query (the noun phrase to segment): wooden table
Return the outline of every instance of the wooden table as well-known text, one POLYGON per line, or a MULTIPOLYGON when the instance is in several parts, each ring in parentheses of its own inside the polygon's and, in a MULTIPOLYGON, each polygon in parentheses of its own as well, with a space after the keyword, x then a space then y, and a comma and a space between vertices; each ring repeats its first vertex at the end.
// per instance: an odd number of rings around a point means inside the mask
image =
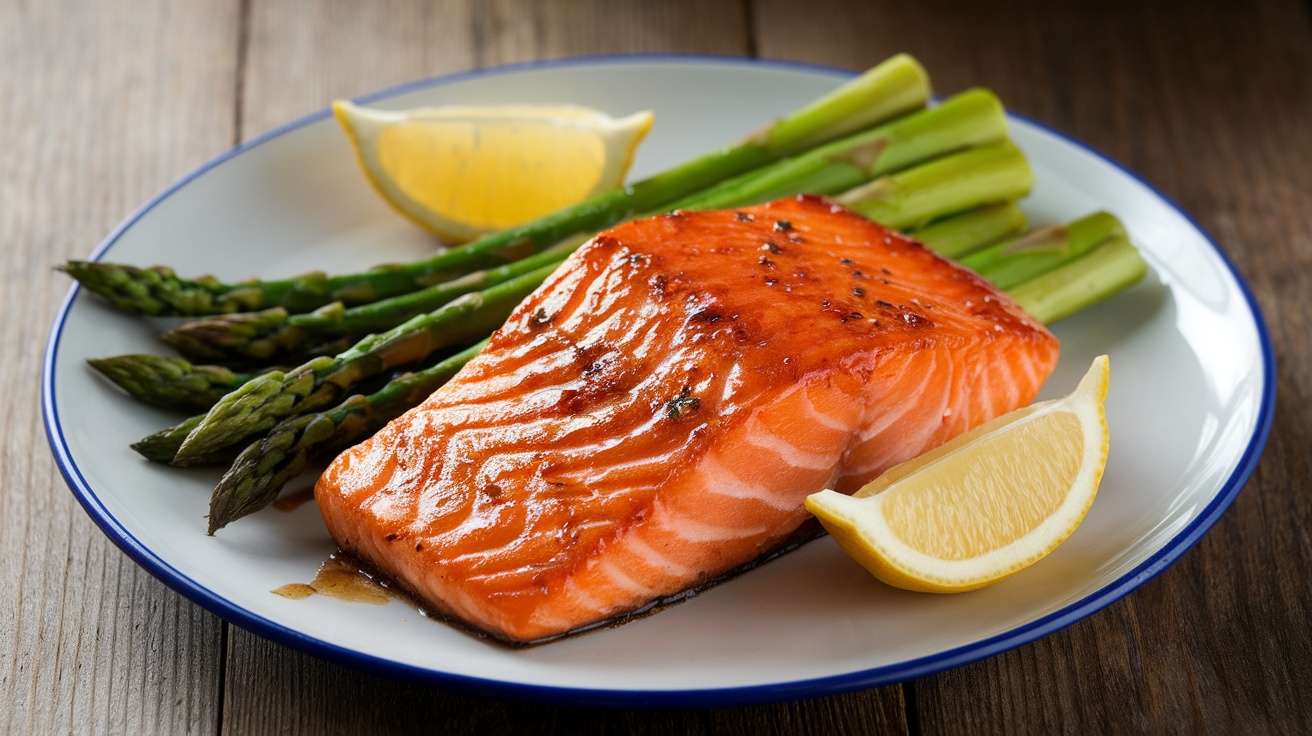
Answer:
POLYGON ((1312 337, 1312 22, 1306 2, 1040 4, 865 1, 437 0, 336 0, 50 1, 0 0, 0 306, 0 417, 0 611, 0 731, 18 733, 353 733, 412 729, 448 733, 555 732, 723 733, 958 732, 984 733, 1297 732, 1312 719, 1305 687, 1312 682, 1312 504, 1307 439, 1312 436, 1312 337), (586 54, 688 52, 786 59, 860 69, 901 50, 925 62, 941 92, 990 85, 1013 109, 1083 140, 1139 172, 1196 217, 1235 262, 1265 312, 1277 351, 1279 396, 1273 433, 1257 471, 1221 522, 1175 565, 1125 599, 1056 634, 982 662, 903 684, 797 703, 718 710, 654 711, 598 710, 496 701, 386 680, 313 659, 225 624, 139 570, 98 531, 67 491, 47 448, 38 407, 38 376, 47 330, 69 283, 54 264, 86 255, 114 225, 159 189, 234 144, 323 107, 331 98, 358 95, 413 79, 512 62, 586 54))

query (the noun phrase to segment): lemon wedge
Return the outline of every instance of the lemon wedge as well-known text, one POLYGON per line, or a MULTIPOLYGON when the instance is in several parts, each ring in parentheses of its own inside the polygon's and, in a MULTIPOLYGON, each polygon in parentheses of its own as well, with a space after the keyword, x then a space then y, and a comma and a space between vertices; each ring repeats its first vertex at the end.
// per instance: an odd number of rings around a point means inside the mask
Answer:
POLYGON ((636 149, 649 130, 654 116, 647 111, 616 119, 593 109, 564 105, 445 106, 386 111, 337 100, 333 106, 335 116, 344 129, 370 182, 390 204, 419 225, 452 242, 464 242, 488 233, 518 225, 622 185, 636 149))
POLYGON ((947 593, 977 589, 1006 578, 1046 556, 1073 533, 1094 501, 1105 467, 1109 440, 1104 408, 1110 363, 1103 355, 1095 361, 1073 393, 1061 399, 1037 403, 996 418, 919 457, 895 467, 850 496, 827 490, 808 496, 806 505, 847 553, 883 582, 908 590, 947 593))

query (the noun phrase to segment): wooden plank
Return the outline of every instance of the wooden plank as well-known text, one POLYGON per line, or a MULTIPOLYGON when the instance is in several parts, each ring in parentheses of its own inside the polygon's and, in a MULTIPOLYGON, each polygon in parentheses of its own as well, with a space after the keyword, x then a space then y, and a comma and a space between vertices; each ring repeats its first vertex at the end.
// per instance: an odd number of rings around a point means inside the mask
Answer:
POLYGON ((652 2, 640 0, 542 0, 533 3, 516 0, 495 0, 475 4, 477 24, 473 33, 479 40, 479 63, 487 66, 533 60, 588 55, 659 53, 684 53, 742 55, 751 51, 744 3, 713 0, 679 0, 675 2, 652 2))
POLYGON ((644 52, 740 54, 747 50, 744 12, 738 4, 698 0, 671 3, 552 0, 537 2, 459 0, 362 3, 339 0, 289 4, 253 0, 243 95, 242 135, 246 138, 326 107, 335 98, 356 96, 408 82, 454 72, 526 61, 584 55, 644 52))
POLYGON ((245 139, 327 107, 334 98, 358 96, 414 80, 471 68, 476 61, 476 49, 470 30, 474 21, 469 0, 458 0, 363 3, 340 0, 288 3, 251 0, 246 59, 242 75, 242 135, 245 139))
POLYGON ((225 731, 240 733, 285 733, 344 734, 404 732, 422 724, 425 729, 442 733, 510 734, 523 733, 574 735, 596 733, 653 734, 713 734, 736 733, 769 736, 826 736, 839 733, 905 733, 904 708, 895 688, 890 698, 873 698, 866 694, 849 694, 803 702, 721 709, 602 709, 510 701, 445 691, 379 677, 330 664, 253 637, 245 637, 231 659, 228 690, 231 695, 224 716, 225 731), (232 693, 234 687, 243 687, 243 694, 232 693), (259 691, 245 691, 256 684, 259 691))
POLYGON ((64 259, 85 257, 112 227, 158 190, 232 144, 237 16, 236 0, 189 3, 187 13, 174 13, 169 2, 8 2, 0 13, 0 99, 0 136, 7 142, 0 150, 0 309, 0 349, 6 356, 0 366, 0 467, 4 467, 0 509, 0 660, 0 731, 7 733, 181 733, 212 728, 217 721, 221 649, 221 622, 161 585, 121 553, 89 520, 67 489, 50 455, 39 415, 37 379, 46 332, 70 282, 52 268, 64 259))
POLYGON ((1312 681, 1312 636, 1308 634, 1311 500, 1302 490, 1310 473, 1305 448, 1292 438, 1312 436, 1306 401, 1312 387, 1306 274, 1312 247, 1312 216, 1307 205, 1312 188, 1312 102, 1312 36, 1305 4, 1287 0, 1243 4, 1147 3, 1070 4, 924 2, 796 3, 762 0, 755 14, 761 54, 859 68, 899 50, 913 52, 926 64, 941 93, 983 84, 997 90, 1009 107, 1092 144, 1138 171, 1197 218, 1236 263, 1266 313, 1280 358, 1280 400, 1273 437, 1257 473, 1219 525, 1177 565, 1120 603, 1056 635, 993 659, 916 682, 911 687, 919 728, 927 733, 1299 732, 1312 714, 1305 699, 1291 694, 1290 683, 1312 681))

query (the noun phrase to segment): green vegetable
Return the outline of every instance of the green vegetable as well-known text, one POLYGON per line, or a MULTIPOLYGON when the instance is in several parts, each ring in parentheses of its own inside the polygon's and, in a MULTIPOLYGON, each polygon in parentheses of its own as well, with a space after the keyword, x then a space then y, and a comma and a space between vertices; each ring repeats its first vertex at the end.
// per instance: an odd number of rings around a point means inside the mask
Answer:
POLYGON ((1071 261, 1113 237, 1127 237, 1124 228, 1115 217, 1105 212, 1098 212, 1067 224, 1040 228, 1021 237, 991 246, 961 259, 961 263, 985 276, 997 287, 1004 290, 1028 281, 1057 266, 1071 261))
POLYGON ((945 257, 956 259, 1003 238, 1023 233, 1027 227, 1026 217, 1015 202, 1005 202, 1000 204, 988 205, 937 220, 923 227, 907 233, 945 257))
POLYGON ((206 365, 194 365, 184 359, 146 354, 133 354, 88 360, 88 364, 142 403, 165 408, 198 411, 205 411, 223 396, 266 371, 241 374, 222 366, 206 365))
POLYGON ((1105 242, 1088 253, 1043 274, 1012 289, 1010 293, 1017 302, 1039 320, 1050 324, 1079 312, 1128 288, 1142 279, 1147 271, 1147 265, 1133 244, 1125 237, 1117 236, 1105 242))
POLYGON ((348 309, 339 301, 306 314, 289 314, 285 308, 277 307, 259 312, 224 315, 186 323, 162 335, 162 339, 188 358, 220 362, 236 360, 265 361, 312 353, 320 345, 344 338, 357 340, 365 335, 390 329, 413 317, 435 310, 460 296, 491 287, 548 265, 559 264, 580 244, 581 240, 571 239, 543 252, 503 266, 473 273, 426 289, 348 309))
POLYGON ((1023 154, 1012 143, 1001 143, 976 148, 943 157, 898 173, 881 177, 839 196, 838 200, 875 221, 898 230, 922 227, 944 215, 967 210, 985 204, 1012 201, 1027 195, 1033 184, 1033 175, 1023 154))
POLYGON ((440 349, 480 339, 500 325, 520 301, 545 280, 555 268, 554 263, 485 290, 466 295, 429 314, 420 315, 387 332, 365 338, 349 350, 334 357, 319 357, 285 373, 276 371, 249 382, 216 403, 182 443, 172 461, 176 466, 200 463, 227 447, 243 444, 288 417, 315 411, 338 403, 359 381, 397 367, 418 362, 440 349))

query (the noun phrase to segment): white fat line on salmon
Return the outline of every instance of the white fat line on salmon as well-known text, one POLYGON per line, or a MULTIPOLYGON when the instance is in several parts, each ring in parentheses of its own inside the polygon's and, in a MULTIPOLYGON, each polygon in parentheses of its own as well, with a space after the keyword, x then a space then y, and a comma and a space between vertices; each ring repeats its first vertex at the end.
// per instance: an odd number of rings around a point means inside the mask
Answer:
POLYGON ((626 535, 625 540, 631 551, 647 565, 669 577, 683 580, 696 578, 700 574, 699 570, 679 563, 670 558, 665 554, 657 550, 636 535, 626 535))
POLYGON ((798 447, 779 435, 763 427, 756 416, 750 420, 745 439, 750 445, 774 454, 790 466, 810 470, 825 470, 833 467, 837 461, 838 452, 809 452, 798 447))
MULTIPOLYGON (((616 560, 609 558, 603 558, 599 560, 595 559, 589 562, 589 567, 594 567, 612 581, 616 587, 631 594, 636 598, 647 600, 657 596, 661 593, 657 588, 644 584, 635 579, 617 564, 616 560)), ((625 540, 621 539, 616 544, 623 544, 625 540)))
POLYGON ((534 585, 533 579, 541 573, 538 569, 521 567, 508 570, 496 570, 488 572, 473 572, 462 575, 462 579, 467 582, 476 582, 503 587, 509 587, 516 584, 528 587, 534 585))
MULTIPOLYGON (((573 576, 566 579, 564 584, 560 590, 560 595, 568 599, 595 610, 605 610, 611 603, 593 596, 579 584, 578 576, 573 576)), ((564 618, 559 616, 550 618, 552 622, 560 624, 568 624, 572 622, 564 618)), ((535 615, 536 620, 539 615, 535 615)))
MULTIPOLYGON (((920 423, 916 433, 906 435, 906 422, 885 426, 879 433, 871 435, 860 444, 858 448, 882 441, 892 443, 893 437, 900 435, 905 438, 904 444, 927 441, 929 437, 941 430, 942 421, 925 421, 920 423)), ((947 380, 939 384, 939 390, 934 394, 930 394, 927 389, 923 396, 935 398, 923 398, 920 410, 917 414, 929 418, 940 419, 951 405, 950 400, 953 390, 953 380, 947 380)), ((910 411, 900 415, 904 418, 908 416, 910 411)))
POLYGON ((795 511, 799 504, 799 495, 790 489, 778 489, 786 492, 780 493, 758 484, 745 482, 732 470, 728 468, 713 454, 708 454, 702 461, 699 474, 708 493, 731 498, 757 501, 773 509, 788 512, 795 511), (710 484, 710 479, 714 479, 714 485, 710 484))
POLYGON ((768 529, 760 526, 749 528, 740 526, 732 527, 718 526, 702 522, 693 517, 686 514, 670 511, 668 525, 672 532, 688 542, 699 544, 719 542, 738 539, 745 536, 764 535, 768 533, 768 529))
MULTIPOLYGON (((605 413, 597 412, 586 419, 569 416, 548 416, 511 426, 498 422, 498 418, 512 411, 520 413, 541 412, 557 405, 560 399, 559 394, 544 390, 532 392, 521 402, 495 402, 470 408, 465 412, 460 411, 464 407, 453 407, 447 410, 457 414, 453 417, 446 418, 450 434, 443 462, 464 462, 480 454, 481 448, 521 444, 532 445, 535 449, 522 453, 523 458, 537 459, 561 455, 572 449, 557 446, 572 435, 609 419, 611 415, 621 413, 625 406, 607 406, 605 413)), ((614 443, 612 439, 603 444, 591 443, 583 448, 592 452, 602 451, 614 443)))
MULTIPOLYGON (((911 422, 890 426, 853 448, 847 459, 848 473, 867 474, 880 473, 903 460, 917 456, 951 437, 944 435, 937 443, 933 441, 935 434, 943 431, 944 423, 931 421, 911 422), (907 434, 906 426, 918 427, 917 431, 907 434)), ((927 404, 923 414, 927 417, 942 417, 950 404, 952 380, 942 384, 943 390, 936 404, 927 404)))
POLYGON ((827 429, 840 432, 845 436, 850 436, 852 427, 832 415, 820 411, 811 398, 809 391, 805 391, 803 397, 805 402, 803 406, 804 412, 804 419, 809 418, 827 429))
POLYGON ((852 453, 857 462, 848 463, 844 477, 857 477, 863 483, 873 479, 905 459, 915 457, 928 450, 923 442, 907 442, 897 445, 891 445, 881 448, 879 452, 862 456, 859 451, 852 453))
POLYGON ((865 445, 870 439, 880 435, 894 425, 900 424, 912 410, 918 408, 917 399, 936 378, 936 370, 939 356, 937 352, 929 353, 925 351, 919 355, 927 354, 931 362, 927 365, 902 366, 896 381, 885 389, 879 392, 880 400, 877 405, 867 405, 865 414, 868 416, 873 409, 878 411, 878 421, 863 421, 861 430, 857 435, 854 449, 865 445), (904 397, 896 411, 888 399, 893 396, 904 397), (908 386, 904 391, 901 384, 915 380, 914 386, 908 386))

